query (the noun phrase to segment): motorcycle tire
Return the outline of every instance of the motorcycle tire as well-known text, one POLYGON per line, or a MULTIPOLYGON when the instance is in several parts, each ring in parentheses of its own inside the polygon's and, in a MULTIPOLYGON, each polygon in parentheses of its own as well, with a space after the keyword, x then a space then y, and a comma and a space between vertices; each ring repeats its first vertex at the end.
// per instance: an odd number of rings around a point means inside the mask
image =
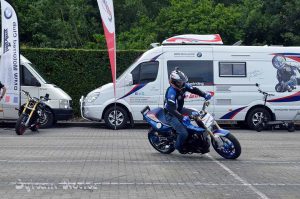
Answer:
POLYGON ((21 114, 16 123, 15 130, 16 130, 16 134, 19 135, 23 135, 26 130, 26 128, 25 123, 28 117, 27 115, 23 114, 21 114))
POLYGON ((30 129, 33 133, 34 132, 38 131, 38 127, 36 125, 32 127, 30 127, 30 129))
POLYGON ((163 154, 168 154, 172 153, 175 149, 174 145, 172 144, 168 146, 170 147, 166 147, 167 145, 162 144, 164 143, 159 143, 160 139, 159 136, 155 135, 156 131, 153 129, 151 127, 148 133, 148 139, 153 148, 159 152, 163 154))
POLYGON ((221 138, 224 143, 224 146, 219 149, 217 145, 217 143, 215 143, 214 139, 211 140, 213 147, 217 153, 221 156, 226 159, 234 159, 238 158, 241 154, 241 146, 238 140, 231 134, 227 134, 226 136, 222 137, 221 138), (232 147, 230 147, 230 144, 232 144, 232 147), (229 141, 230 143, 227 142, 229 141))

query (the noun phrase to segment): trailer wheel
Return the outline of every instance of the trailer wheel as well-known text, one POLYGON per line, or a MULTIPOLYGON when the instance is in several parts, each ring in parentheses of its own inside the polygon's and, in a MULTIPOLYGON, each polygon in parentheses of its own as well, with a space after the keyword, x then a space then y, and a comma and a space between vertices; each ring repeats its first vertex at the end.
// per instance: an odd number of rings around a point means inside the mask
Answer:
POLYGON ((258 108, 254 108, 254 109, 250 111, 246 119, 248 125, 250 129, 256 129, 256 125, 260 123, 263 118, 265 118, 264 121, 266 122, 271 120, 271 115, 267 109, 259 107, 258 108))

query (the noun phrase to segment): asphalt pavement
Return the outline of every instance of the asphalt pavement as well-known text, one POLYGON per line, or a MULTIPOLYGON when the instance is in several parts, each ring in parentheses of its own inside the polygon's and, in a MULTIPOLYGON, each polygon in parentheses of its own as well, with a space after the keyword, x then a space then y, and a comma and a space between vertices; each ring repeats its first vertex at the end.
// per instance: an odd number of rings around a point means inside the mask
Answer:
POLYGON ((176 152, 169 155, 160 154, 152 148, 147 139, 147 129, 142 125, 132 129, 115 131, 104 128, 102 124, 85 125, 81 127, 68 124, 58 124, 55 128, 47 129, 41 129, 39 133, 27 132, 22 136, 17 136, 14 131, 13 126, 0 126, 0 192, 1 198, 118 198, 198 198, 221 199, 225 198, 250 199, 254 198, 271 199, 281 198, 300 199, 300 130, 292 133, 282 130, 262 132, 231 128, 232 133, 238 138, 242 146, 242 155, 236 160, 225 160, 212 150, 209 154, 201 155, 197 154, 189 155, 183 155, 176 152))

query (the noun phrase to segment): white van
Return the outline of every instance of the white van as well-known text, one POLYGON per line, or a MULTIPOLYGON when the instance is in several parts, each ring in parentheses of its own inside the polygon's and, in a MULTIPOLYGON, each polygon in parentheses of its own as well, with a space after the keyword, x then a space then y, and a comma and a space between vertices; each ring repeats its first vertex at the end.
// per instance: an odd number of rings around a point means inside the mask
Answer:
MULTIPOLYGON (((37 71, 33 64, 28 60, 25 57, 21 56, 20 65, 20 69, 21 89, 29 92, 32 97, 38 97, 43 96, 48 92, 50 100, 46 103, 50 113, 46 113, 46 114, 42 122, 41 127, 49 127, 57 121, 60 120, 67 120, 73 117, 72 100, 70 96, 61 89, 55 85, 51 84, 44 79, 37 71)), ((2 102, 0 105, 0 110, 4 110, 0 114, 0 120, 16 120, 18 117, 18 106, 8 105, 2 102)), ((26 97, 22 92, 21 99, 21 104, 24 104, 26 101, 26 97)))
MULTIPOLYGON (((146 52, 117 79, 117 127, 122 128, 129 121, 138 121, 143 119, 140 111, 148 104, 151 108, 163 106, 165 92, 169 85, 169 74, 176 66, 189 77, 189 82, 200 89, 214 94, 209 111, 214 113, 216 118, 220 122, 232 123, 245 122, 251 127, 255 125, 263 114, 274 120, 291 120, 300 108, 300 47, 250 46, 229 46, 221 45, 222 41, 219 35, 181 35, 165 40, 161 45, 146 52), (260 84, 260 88, 275 95, 268 100, 266 109, 263 105, 263 97, 257 90, 256 83, 260 84)), ((100 121, 104 119, 108 126, 113 127, 114 123, 114 99, 113 84, 109 83, 91 92, 85 98, 81 97, 81 107, 82 117, 95 121, 100 121)), ((196 95, 188 93, 185 102, 185 106, 200 109, 204 100, 196 95)))

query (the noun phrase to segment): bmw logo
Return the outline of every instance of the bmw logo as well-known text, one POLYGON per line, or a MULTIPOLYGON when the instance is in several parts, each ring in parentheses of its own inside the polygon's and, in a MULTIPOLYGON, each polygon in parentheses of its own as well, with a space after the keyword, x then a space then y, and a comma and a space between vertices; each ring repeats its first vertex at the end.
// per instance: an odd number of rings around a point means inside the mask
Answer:
POLYGON ((4 12, 5 17, 8 19, 10 19, 12 16, 12 10, 10 8, 6 8, 4 12))
POLYGON ((198 52, 197 55, 197 57, 202 57, 202 53, 200 52, 198 52))

